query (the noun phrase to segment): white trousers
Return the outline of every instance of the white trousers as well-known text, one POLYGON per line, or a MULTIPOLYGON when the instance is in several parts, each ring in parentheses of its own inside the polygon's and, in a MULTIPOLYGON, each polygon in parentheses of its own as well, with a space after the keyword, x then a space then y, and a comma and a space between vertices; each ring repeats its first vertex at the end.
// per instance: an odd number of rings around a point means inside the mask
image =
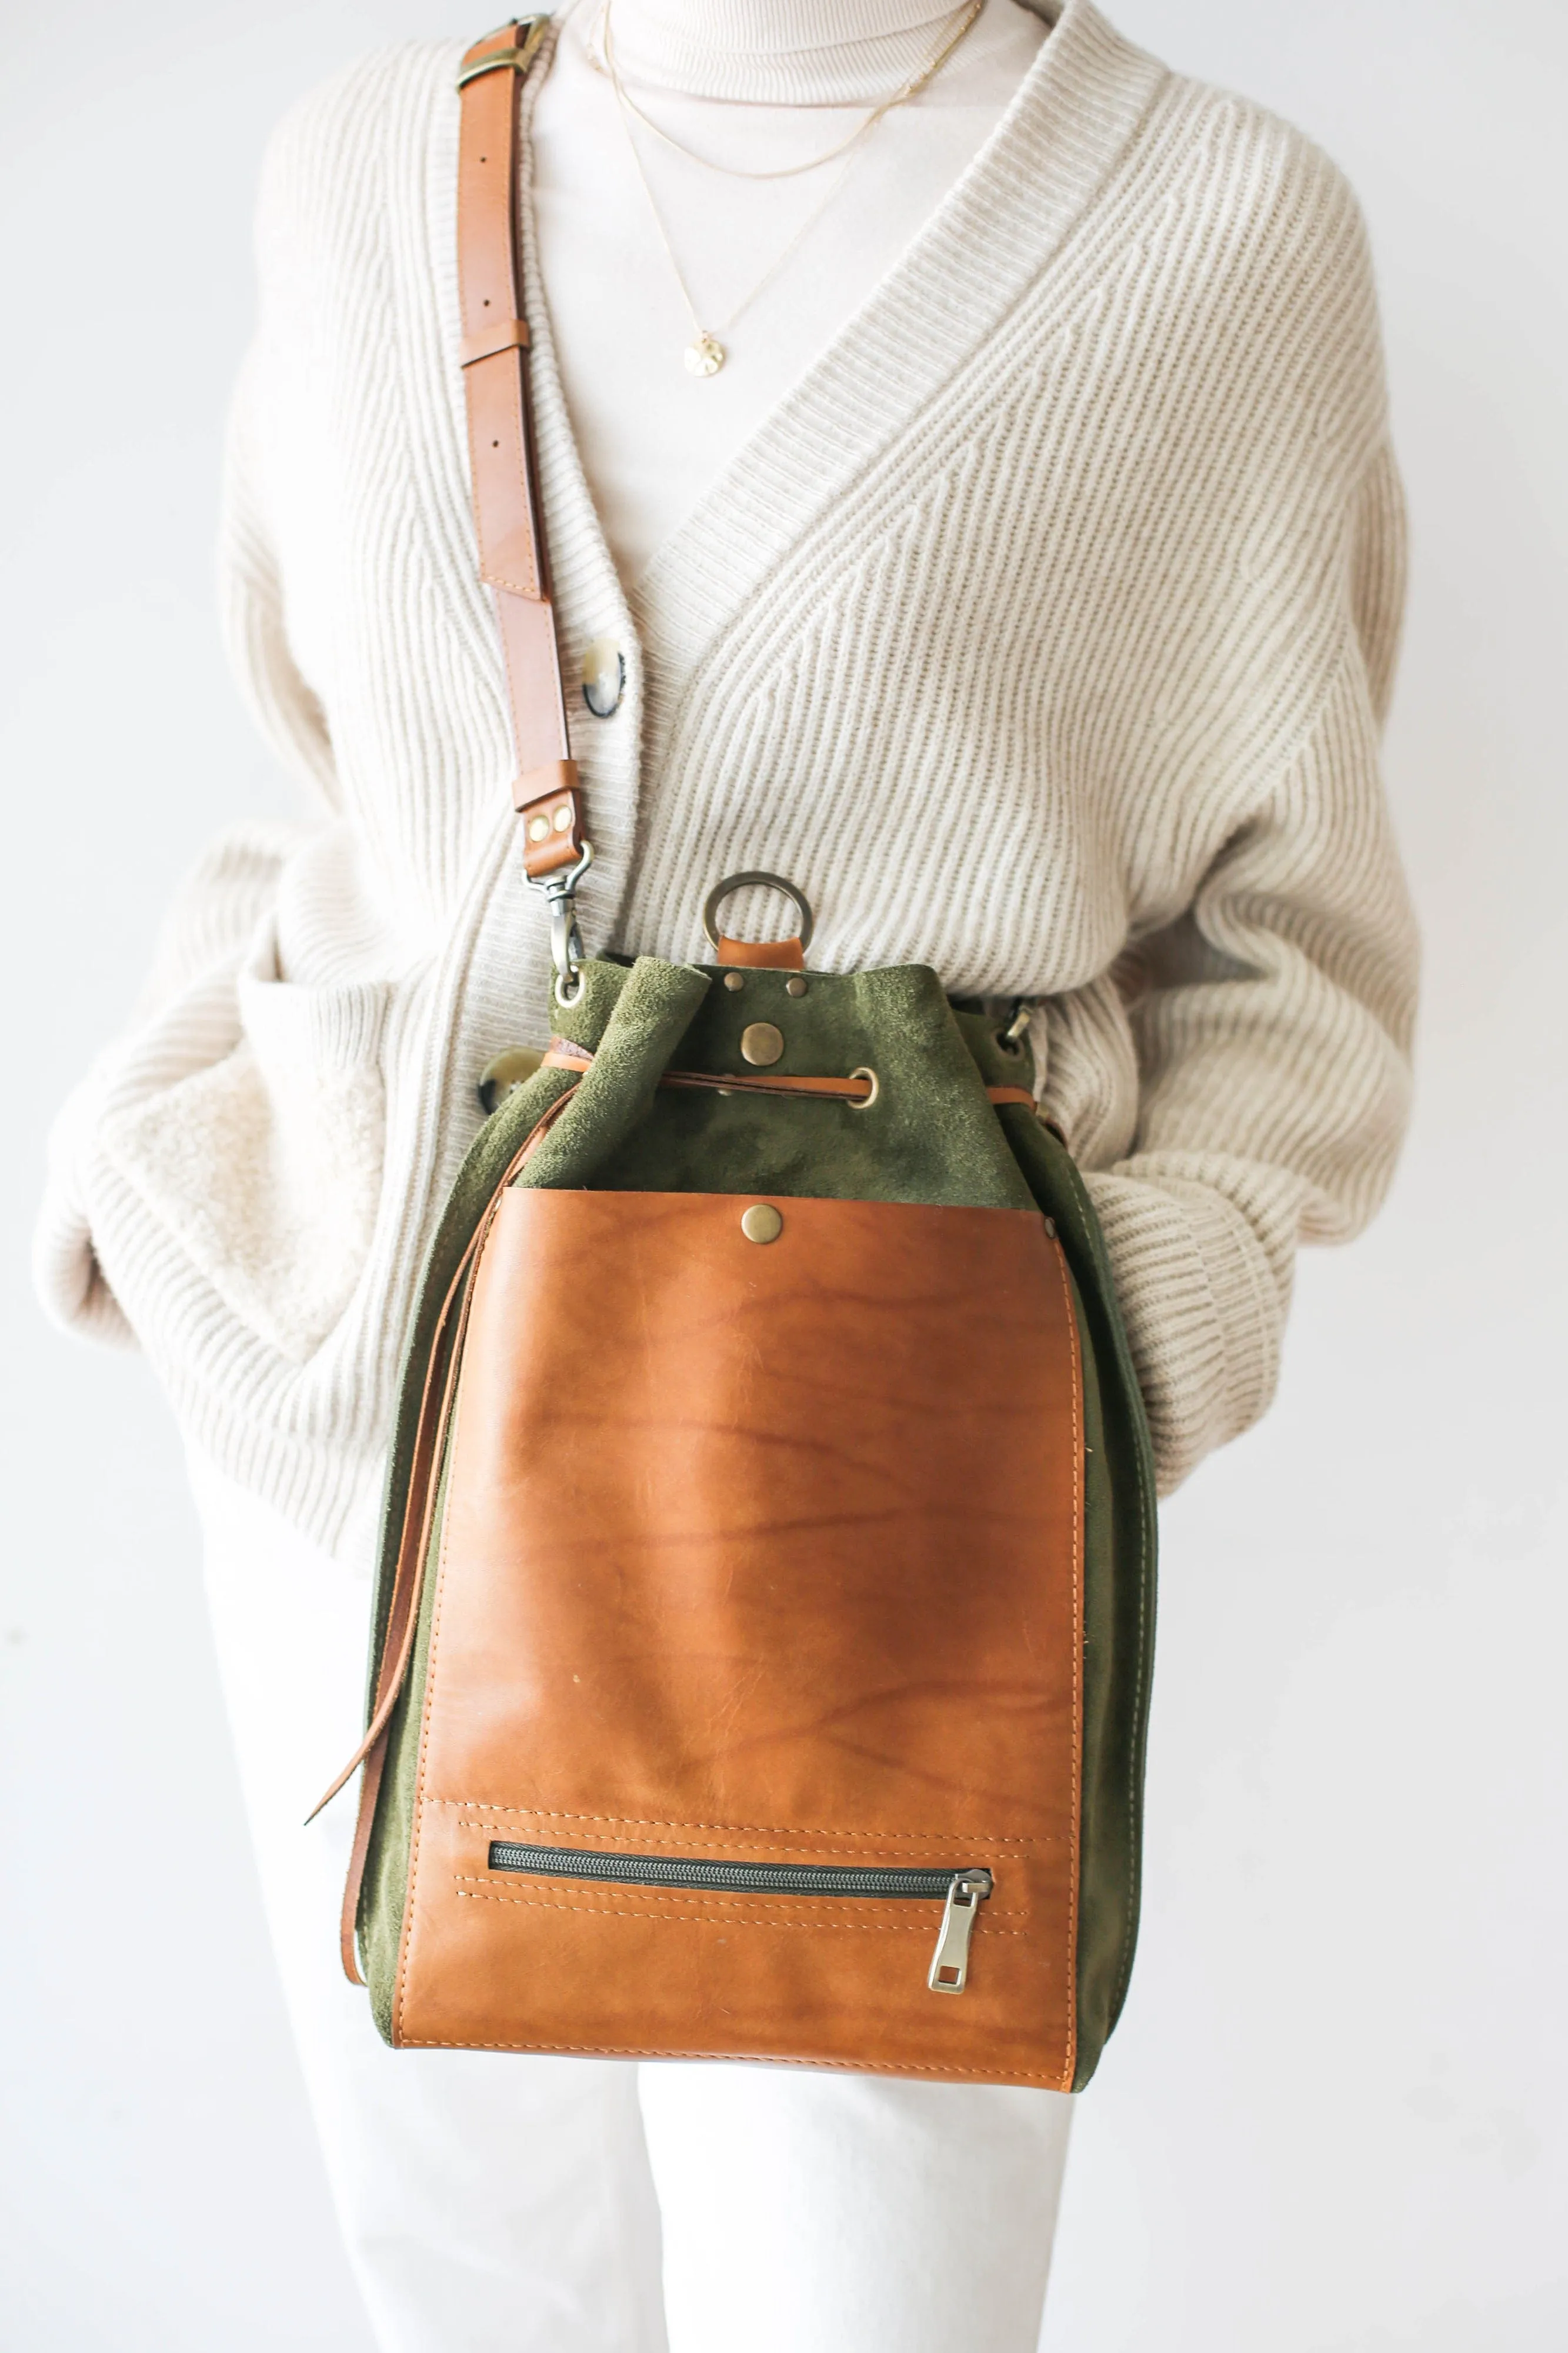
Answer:
POLYGON ((1072 2102, 1050 2091, 926 2084, 758 2066, 387 2050, 337 1959, 337 1916, 354 1813, 349 1792, 306 1831, 301 1818, 358 1739, 371 1575, 327 1557, 260 1503, 194 1460, 216 1641, 277 1961, 347 2248, 384 2353, 1036 2353, 1072 2102))

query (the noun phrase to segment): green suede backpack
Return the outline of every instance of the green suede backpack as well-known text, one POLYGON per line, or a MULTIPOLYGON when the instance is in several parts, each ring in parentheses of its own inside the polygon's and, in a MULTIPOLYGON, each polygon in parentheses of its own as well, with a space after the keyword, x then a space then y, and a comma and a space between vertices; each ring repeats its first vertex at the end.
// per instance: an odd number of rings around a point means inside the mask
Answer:
POLYGON ((791 882, 756 873, 721 880, 708 901, 709 964, 584 957, 574 895, 593 860, 566 723, 528 449, 526 343, 514 246, 516 91, 538 37, 527 22, 480 42, 465 62, 458 231, 480 565, 496 591, 517 730, 524 863, 548 902, 554 963, 550 1047, 491 1072, 492 1103, 435 1234, 411 1334, 387 1485, 365 1740, 335 1787, 365 1767, 343 1918, 343 1958, 394 2044, 761 2061, 1075 2089, 1087 2081, 1121 2007, 1133 1955, 1154 1595, 1155 1514, 1150 1439, 1094 1212, 1064 1141, 1037 1112, 1026 1008, 952 1002, 926 966, 836 975, 807 969, 812 912, 791 882), (757 944, 723 936, 718 909, 743 884, 781 892, 799 911, 795 935, 757 944))

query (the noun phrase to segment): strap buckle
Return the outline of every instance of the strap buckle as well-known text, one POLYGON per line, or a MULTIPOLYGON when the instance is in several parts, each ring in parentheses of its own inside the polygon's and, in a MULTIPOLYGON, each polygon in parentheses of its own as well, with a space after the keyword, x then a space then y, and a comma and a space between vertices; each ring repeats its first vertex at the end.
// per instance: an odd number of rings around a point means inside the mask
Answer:
MULTIPOLYGON (((478 56, 470 49, 455 81, 459 91, 469 82, 493 71, 509 69, 526 74, 552 22, 549 14, 516 18, 486 39, 499 39, 507 32, 518 37, 512 46, 478 56)), ((477 49, 483 50, 483 42, 475 45, 477 49)))

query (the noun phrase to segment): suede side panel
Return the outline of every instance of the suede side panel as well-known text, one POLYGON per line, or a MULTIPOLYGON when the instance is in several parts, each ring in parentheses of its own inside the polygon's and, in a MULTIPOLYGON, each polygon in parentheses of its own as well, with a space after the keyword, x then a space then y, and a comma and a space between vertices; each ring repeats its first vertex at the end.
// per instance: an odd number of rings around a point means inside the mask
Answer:
POLYGON ((999 1118, 1040 1206, 1055 1219, 1077 1288, 1083 1347, 1087 1446, 1085 1725, 1079 1946, 1079 2047, 1075 2090, 1088 2082, 1122 2007, 1131 1967, 1138 1925, 1144 1772, 1156 1596, 1156 1510, 1152 1445, 1098 1221, 1071 1157, 1051 1132, 1022 1107, 1002 1109, 999 1118))

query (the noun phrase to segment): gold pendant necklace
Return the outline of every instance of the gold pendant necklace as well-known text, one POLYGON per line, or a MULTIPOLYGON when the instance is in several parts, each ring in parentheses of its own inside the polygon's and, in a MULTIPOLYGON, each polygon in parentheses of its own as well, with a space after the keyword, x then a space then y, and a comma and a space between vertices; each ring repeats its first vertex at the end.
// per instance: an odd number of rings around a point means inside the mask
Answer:
POLYGON ((985 0, 967 0, 957 27, 945 34, 928 60, 892 96, 876 105, 855 132, 837 147, 806 164, 766 173, 732 172, 731 176, 765 180, 794 176, 841 157, 845 160, 822 197, 763 275, 715 330, 703 326, 658 205, 633 130, 633 116, 689 160, 723 171, 669 136, 631 101, 621 80, 611 32, 610 0, 604 1, 598 33, 605 69, 619 105, 632 158, 654 222, 693 326, 693 337, 683 352, 684 369, 696 379, 712 378, 724 367, 730 355, 721 339, 770 286, 833 201, 862 141, 883 117, 921 91, 947 61, 980 15, 985 0))
POLYGON ((837 145, 802 163, 757 172, 718 163, 697 153, 665 130, 633 100, 619 77, 610 29, 610 0, 602 0, 598 28, 599 58, 594 55, 592 36, 584 42, 584 52, 592 69, 610 78, 625 117, 634 117, 664 143, 689 160, 733 177, 763 182, 802 175, 837 159, 863 139, 882 117, 916 96, 939 71, 969 32, 984 8, 984 0, 963 0, 953 14, 958 20, 941 35, 931 54, 889 98, 872 103, 866 119, 837 145))
POLYGON ((698 377, 712 376, 724 366, 727 356, 725 349, 713 334, 699 327, 695 339, 685 348, 684 364, 688 373, 698 377))

